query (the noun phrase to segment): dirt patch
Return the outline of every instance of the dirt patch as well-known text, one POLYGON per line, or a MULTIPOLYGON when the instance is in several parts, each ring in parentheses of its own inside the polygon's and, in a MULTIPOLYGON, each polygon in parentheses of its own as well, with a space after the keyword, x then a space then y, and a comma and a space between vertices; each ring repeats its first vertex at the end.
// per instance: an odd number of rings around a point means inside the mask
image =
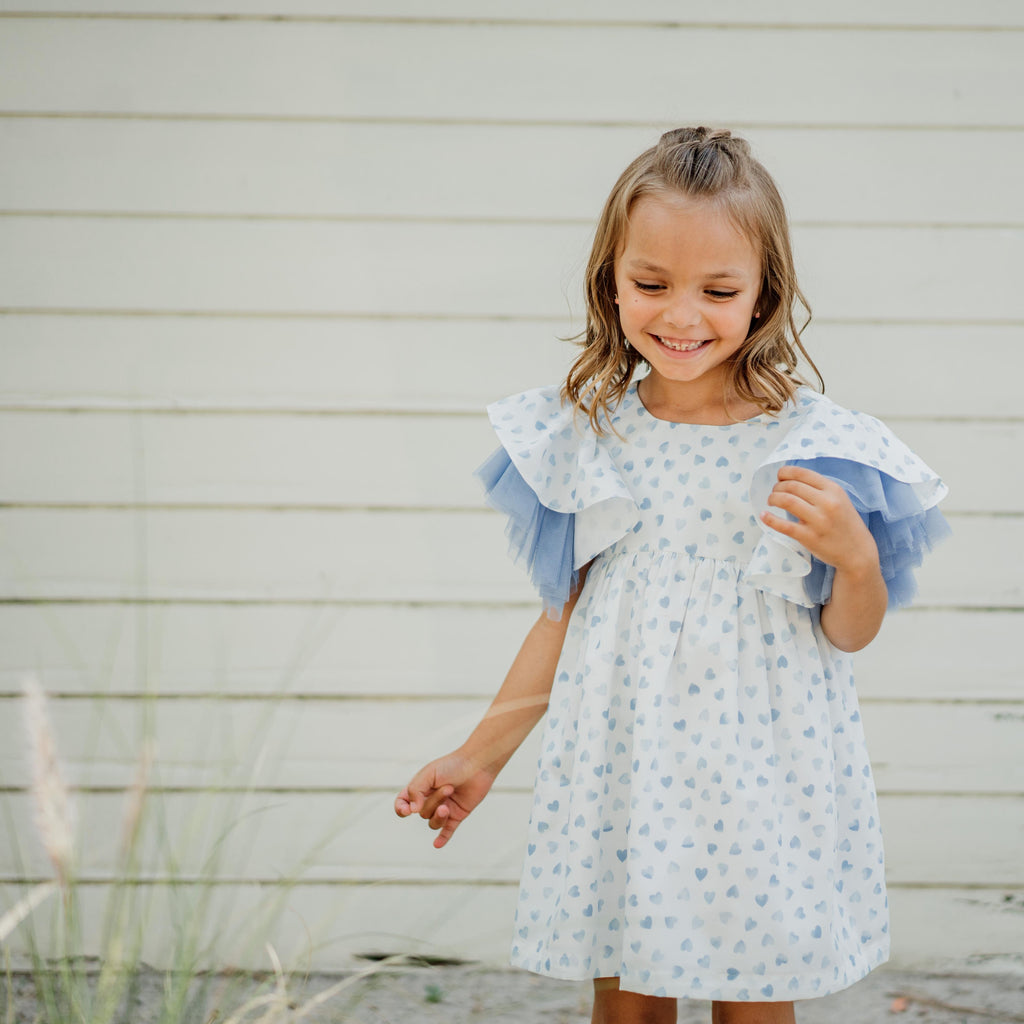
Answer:
MULTIPOLYGON (((468 965, 378 969, 301 1018, 310 1024, 462 1024, 586 1024, 590 1021, 591 986, 587 983, 560 982, 517 971, 468 965)), ((918 974, 882 968, 842 993, 797 1004, 798 1024, 880 1024, 984 1024, 988 1022, 1024 1022, 1024 974, 918 974)), ((227 1019, 233 1006, 272 987, 272 979, 225 975, 195 981, 195 1001, 181 1024, 206 1024, 227 1019)), ((0 1019, 4 1019, 10 995, 16 1024, 64 1024, 48 1020, 36 1000, 31 976, 14 975, 10 994, 5 980, 1 984, 0 1019)), ((157 1024, 164 978, 156 972, 143 972, 122 1017, 124 1024, 157 1024)), ((319 974, 288 981, 289 1000, 293 1008, 301 1007, 339 981, 339 976, 319 974)), ((710 1019, 709 1003, 680 1000, 679 1024, 706 1024, 710 1019)), ((295 1014, 275 1016, 275 1024, 290 1022, 295 1014)), ((245 1020, 256 1022, 262 1019, 257 1012, 245 1020)))

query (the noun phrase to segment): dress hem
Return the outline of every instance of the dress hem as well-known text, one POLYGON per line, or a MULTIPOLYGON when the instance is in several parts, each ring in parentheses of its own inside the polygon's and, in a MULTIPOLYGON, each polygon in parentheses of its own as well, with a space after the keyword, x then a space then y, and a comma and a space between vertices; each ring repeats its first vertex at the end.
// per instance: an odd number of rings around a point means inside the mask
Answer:
MULTIPOLYGON (((679 986, 686 980, 669 974, 646 970, 617 973, 621 990, 649 996, 710 1001, 769 1002, 803 1001, 835 994, 852 986, 889 959, 890 951, 887 943, 863 949, 857 961, 843 977, 829 982, 823 981, 820 974, 802 976, 784 972, 721 981, 718 985, 705 974, 699 978, 695 975, 696 987, 691 983, 684 992, 679 986), (799 983, 795 988, 790 986, 794 979, 799 983)), ((580 982, 608 976, 585 973, 577 969, 545 966, 539 962, 511 957, 511 966, 539 975, 559 980, 580 982)))

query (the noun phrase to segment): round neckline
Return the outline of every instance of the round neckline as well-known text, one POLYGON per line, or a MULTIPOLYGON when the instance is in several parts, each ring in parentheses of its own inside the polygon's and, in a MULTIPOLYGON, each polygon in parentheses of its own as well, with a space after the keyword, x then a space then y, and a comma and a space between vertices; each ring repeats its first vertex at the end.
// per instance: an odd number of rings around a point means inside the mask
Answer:
POLYGON ((657 416, 648 409, 638 391, 639 380, 634 380, 629 387, 629 392, 636 405, 639 417, 651 420, 656 423, 666 424, 672 427, 694 427, 709 430, 726 430, 766 420, 777 420, 777 416, 765 412, 743 420, 738 420, 725 424, 713 424, 697 422, 668 420, 657 416))

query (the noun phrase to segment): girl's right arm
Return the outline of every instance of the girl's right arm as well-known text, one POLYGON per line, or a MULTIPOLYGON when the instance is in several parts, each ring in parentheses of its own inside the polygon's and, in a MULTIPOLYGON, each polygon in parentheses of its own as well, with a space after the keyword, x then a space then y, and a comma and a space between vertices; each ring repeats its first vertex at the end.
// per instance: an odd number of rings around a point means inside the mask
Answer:
POLYGON ((395 811, 401 818, 416 813, 428 821, 430 829, 441 831, 432 844, 439 849, 446 844, 459 825, 486 795, 498 774, 545 712, 570 616, 585 581, 587 566, 579 572, 579 582, 557 621, 543 613, 529 631, 498 693, 481 721, 463 745, 422 768, 396 798, 395 811))

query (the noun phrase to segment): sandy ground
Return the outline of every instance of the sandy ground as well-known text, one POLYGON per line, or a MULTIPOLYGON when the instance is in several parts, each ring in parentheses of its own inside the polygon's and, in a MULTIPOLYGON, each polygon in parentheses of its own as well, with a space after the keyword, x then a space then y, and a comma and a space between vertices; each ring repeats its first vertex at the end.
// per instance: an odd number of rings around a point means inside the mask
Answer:
MULTIPOLYGON (((426 1024, 525 1024, 542 1020, 558 1024, 586 1024, 590 1021, 591 986, 545 979, 515 971, 458 967, 374 977, 362 983, 349 1000, 350 1019, 365 1024, 395 1024, 416 1021, 426 1024)), ((1024 976, 938 976, 881 970, 841 994, 798 1004, 796 1017, 801 1024, 870 1024, 890 1020, 895 1024, 957 1024, 961 1022, 1024 1021, 1024 976)), ((679 1024, 710 1022, 710 1003, 680 1001, 679 1024)), ((325 1016, 323 1022, 342 1019, 325 1016)))
MULTIPOLYGON (((586 1024, 590 1021, 591 985, 553 981, 516 971, 471 966, 384 969, 356 981, 343 992, 301 1018, 310 1024, 415 1024, 586 1024)), ((1024 975, 958 974, 933 975, 882 969, 841 994, 797 1004, 798 1024, 981 1024, 1004 1021, 1024 1022, 1024 975)), ((39 1015, 29 977, 15 975, 13 987, 13 1018, 7 1018, 6 982, 0 983, 0 1018, 22 1024, 56 1024, 39 1015)), ((155 1024, 161 978, 155 974, 148 976, 124 1018, 125 1024, 155 1024)), ((294 1006, 300 1006, 339 981, 337 976, 315 975, 289 986, 294 1006)), ((708 1003, 681 1001, 677 1020, 683 1024, 711 1021, 708 1003)), ((194 1017, 196 1024, 225 1019, 224 1013, 212 1018, 208 1009, 194 1017)), ((255 982, 249 986, 250 994, 259 990, 255 982)))

